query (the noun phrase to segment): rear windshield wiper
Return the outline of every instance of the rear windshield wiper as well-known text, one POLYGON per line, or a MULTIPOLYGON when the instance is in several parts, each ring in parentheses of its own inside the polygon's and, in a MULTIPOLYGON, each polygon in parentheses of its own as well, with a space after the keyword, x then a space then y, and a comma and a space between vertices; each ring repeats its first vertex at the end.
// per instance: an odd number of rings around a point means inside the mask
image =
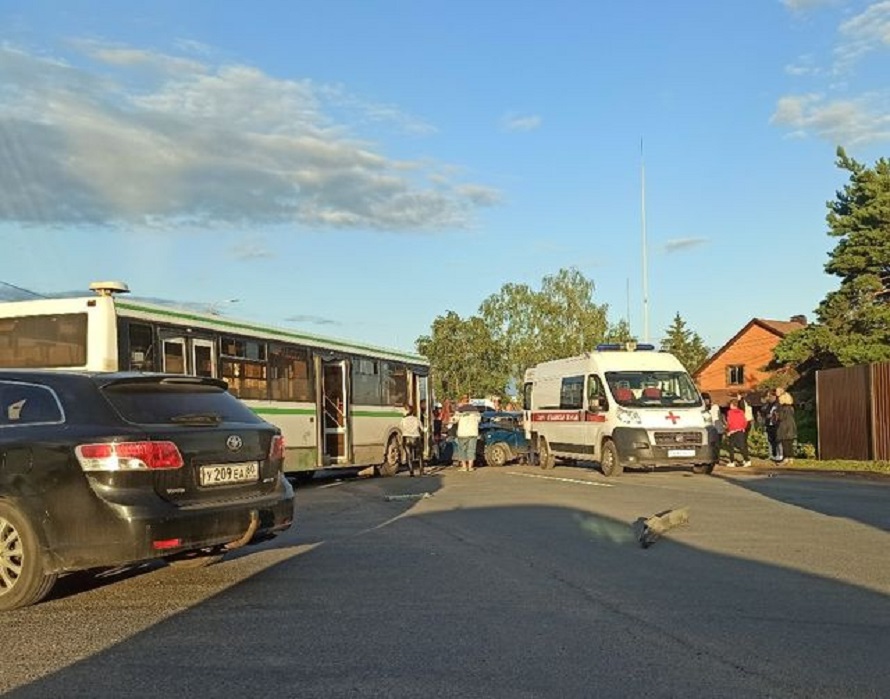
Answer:
POLYGON ((223 418, 219 414, 209 413, 194 413, 192 414, 185 414, 173 416, 170 419, 171 422, 176 423, 201 424, 210 424, 215 425, 220 423, 223 418))

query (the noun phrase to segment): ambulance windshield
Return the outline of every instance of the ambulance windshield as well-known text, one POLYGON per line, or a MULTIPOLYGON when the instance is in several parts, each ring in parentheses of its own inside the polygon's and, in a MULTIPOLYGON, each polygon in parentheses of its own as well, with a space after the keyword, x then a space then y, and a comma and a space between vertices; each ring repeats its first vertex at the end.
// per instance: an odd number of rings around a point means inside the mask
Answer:
POLYGON ((645 370, 643 371, 628 371, 606 372, 605 376, 613 397, 619 405, 642 408, 651 407, 692 407, 703 404, 698 390, 686 372, 645 370))

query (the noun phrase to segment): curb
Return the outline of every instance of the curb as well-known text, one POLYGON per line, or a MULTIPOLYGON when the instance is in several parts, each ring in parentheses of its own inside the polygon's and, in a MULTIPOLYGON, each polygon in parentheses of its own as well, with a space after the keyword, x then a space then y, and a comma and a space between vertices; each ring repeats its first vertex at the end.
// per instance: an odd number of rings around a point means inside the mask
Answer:
POLYGON ((800 467, 789 467, 771 466, 763 464, 752 463, 752 466, 746 468, 730 467, 720 463, 717 467, 722 471, 730 473, 748 473, 762 475, 788 475, 842 477, 858 478, 872 480, 890 480, 890 474, 876 471, 837 470, 800 467))

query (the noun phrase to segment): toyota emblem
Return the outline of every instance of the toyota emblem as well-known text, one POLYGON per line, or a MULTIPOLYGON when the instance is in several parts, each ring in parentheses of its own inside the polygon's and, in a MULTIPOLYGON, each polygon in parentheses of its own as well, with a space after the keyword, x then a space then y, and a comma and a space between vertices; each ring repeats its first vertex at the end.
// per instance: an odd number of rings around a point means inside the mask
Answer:
POLYGON ((229 435, 226 441, 226 447, 231 451, 235 452, 240 450, 243 444, 243 441, 241 437, 237 435, 229 435))

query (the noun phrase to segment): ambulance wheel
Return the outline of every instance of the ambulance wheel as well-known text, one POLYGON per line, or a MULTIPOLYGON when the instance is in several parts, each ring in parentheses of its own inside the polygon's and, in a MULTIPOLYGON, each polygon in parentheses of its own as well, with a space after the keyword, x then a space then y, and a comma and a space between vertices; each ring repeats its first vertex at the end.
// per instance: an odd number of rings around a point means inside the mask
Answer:
POLYGON ((555 458, 551 451, 545 438, 541 437, 538 442, 538 456, 539 464, 542 469, 548 470, 554 468, 555 464, 555 458))
POLYGON ((623 471, 623 467, 619 460, 617 449, 613 441, 607 439, 603 444, 600 464, 603 475, 607 477, 620 475, 623 471))
POLYGON ((703 474, 710 475, 713 471, 715 464, 711 463, 706 463, 704 464, 697 464, 693 465, 692 469, 694 473, 699 474, 703 474))

